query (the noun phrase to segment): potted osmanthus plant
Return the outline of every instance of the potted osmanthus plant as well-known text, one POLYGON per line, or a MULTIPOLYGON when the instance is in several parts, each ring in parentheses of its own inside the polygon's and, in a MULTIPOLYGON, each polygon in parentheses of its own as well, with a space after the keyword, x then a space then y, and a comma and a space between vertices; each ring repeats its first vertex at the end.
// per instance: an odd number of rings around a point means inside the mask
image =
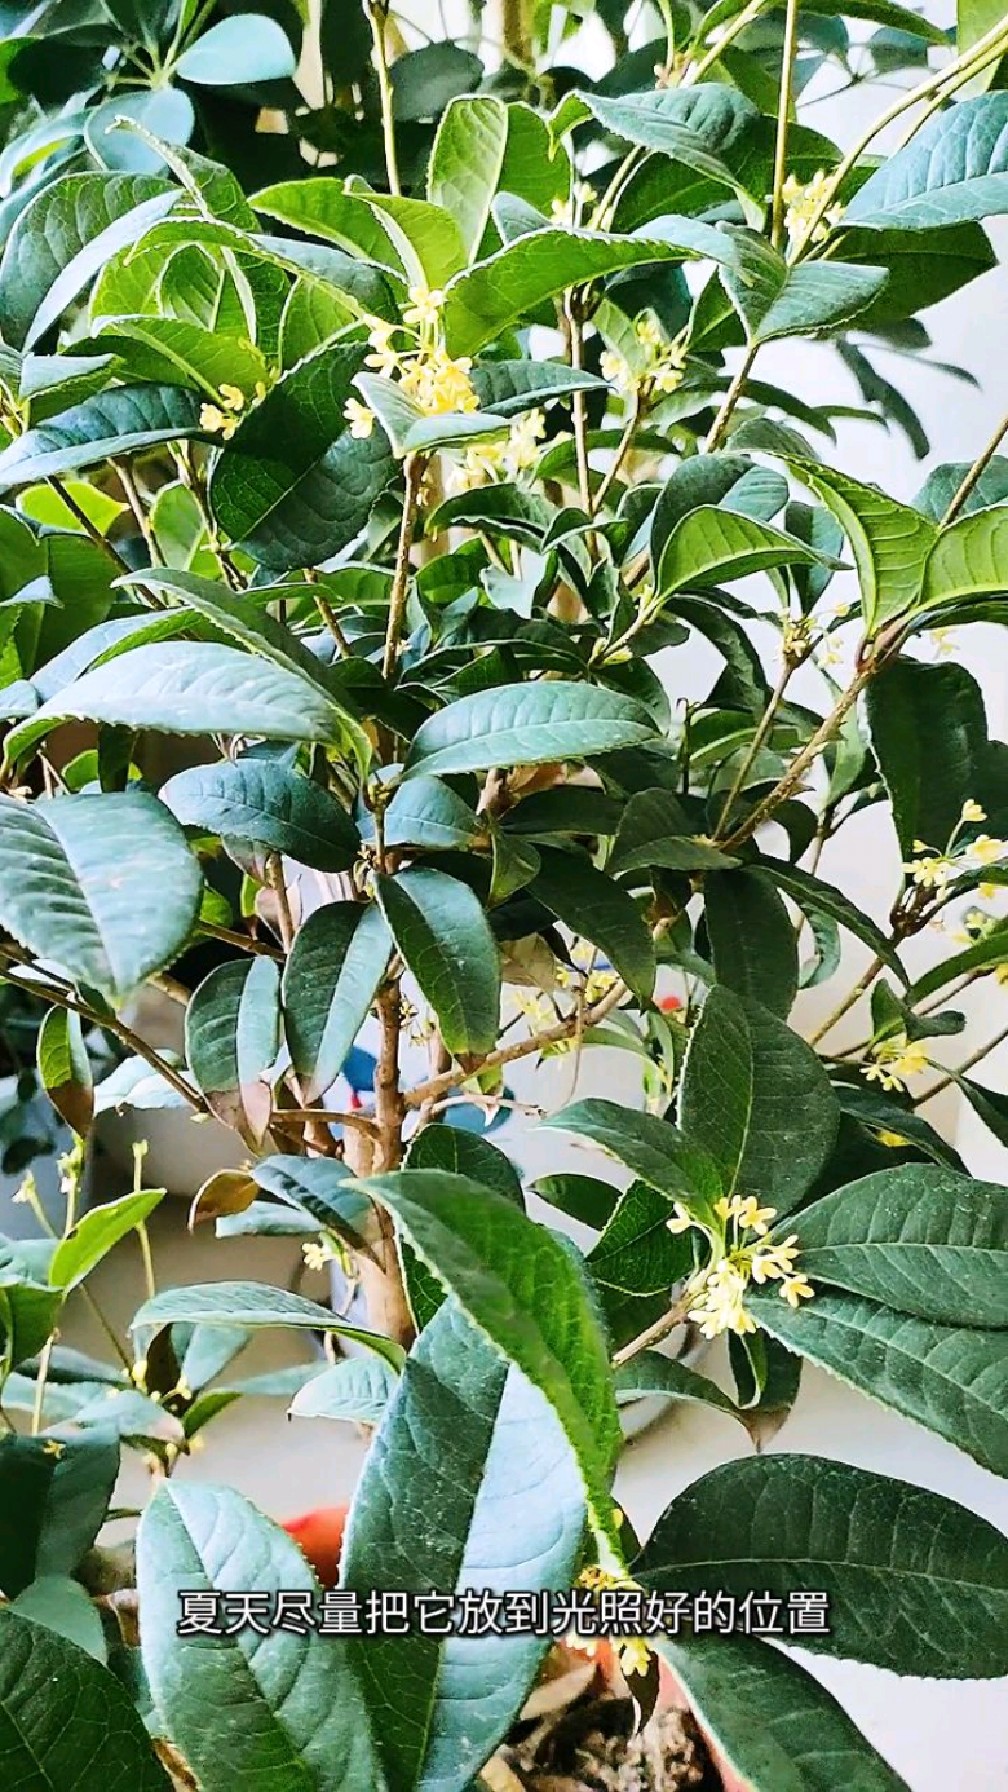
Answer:
MULTIPOLYGON (((938 465, 911 504, 833 464, 829 411, 760 377, 763 344, 808 336, 837 344, 881 414, 907 422, 907 405, 870 356, 926 340, 917 313, 992 265, 982 218, 1008 208, 1007 20, 963 21, 958 43, 886 0, 849 9, 882 25, 868 68, 905 60, 917 80, 846 153, 794 116, 804 80, 824 63, 864 72, 840 19, 788 4, 785 24, 752 3, 665 11, 661 35, 635 50, 611 6, 615 69, 593 83, 548 57, 530 8, 494 75, 457 41, 412 47, 377 3, 326 44, 324 106, 309 114, 248 37, 242 105, 288 107, 284 165, 315 144, 335 160, 252 190, 218 95, 171 131, 138 99, 113 119, 52 113, 23 43, 5 65, 20 91, 0 275, 5 573, 0 888, 2 977, 49 1007, 45 1080, 83 1135, 95 1104, 179 1102, 235 1129, 245 1167, 208 1177, 193 1214, 221 1231, 291 1232, 362 1283, 363 1323, 285 1289, 234 1280, 158 1288, 141 1151, 131 1193, 78 1214, 72 1173, 64 1225, 0 1256, 0 1758, 19 1787, 403 1791, 676 1782, 673 1759, 632 1735, 667 1672, 691 1702, 723 1773, 760 1790, 903 1785, 790 1645, 917 1675, 978 1679, 1007 1671, 1008 1543, 986 1520, 922 1486, 766 1444, 790 1409, 807 1358, 1005 1474, 1005 1191, 975 1179, 918 1110, 949 1075, 1001 1138, 1006 1106, 955 1053, 955 991, 1005 965, 1006 762, 972 677, 918 651, 934 627, 1004 620, 1008 478, 999 429, 970 466, 938 465), (231 1365, 261 1327, 324 1334, 330 1361, 282 1384, 300 1414, 356 1419, 375 1431, 346 1526, 280 1528, 233 1488, 173 1473, 215 1413, 251 1386, 231 1365), (494 1138, 449 1124, 460 1103, 493 1119, 526 1066, 603 1044, 626 1052, 628 1098, 582 1098, 543 1118, 541 1138, 587 1140, 623 1172, 541 1177, 537 1193, 598 1235, 583 1251, 528 1215, 521 1177, 494 1138), (612 1498, 621 1398, 647 1392, 704 1403, 737 1426, 739 1457, 684 1488, 644 1540, 612 1498), (905 869, 884 926, 818 873, 822 848, 869 803, 889 812, 905 869), (61 1316, 102 1258, 138 1231, 146 1285, 127 1342, 110 1325, 108 1364, 65 1349, 61 1316), (835 984, 834 1019, 870 995, 864 1039, 842 1054, 789 1024, 799 986, 835 984), (140 1447, 153 1471, 133 1550, 106 1546, 120 1447, 140 1447), (185 1059, 155 1050, 126 1017, 152 980, 185 1007, 185 1059), (598 1716, 598 1674, 550 1652, 555 1639, 608 1632, 627 1694, 598 1716), (735 1396, 660 1349, 683 1322, 729 1342, 735 1396), (702 701, 677 701, 675 649, 694 632, 724 664, 702 701), (954 915, 967 937, 915 983, 902 948, 929 920, 954 915), (101 1029, 125 1052, 111 1085, 93 1091, 81 1029, 101 1029), (189 735, 197 763, 154 788, 151 742, 189 735), (841 936, 868 946, 871 968, 851 982, 841 936), (905 143, 882 161, 876 130, 902 120, 905 143), (793 677, 819 667, 817 705, 793 697, 793 677), (831 580, 852 567, 857 598, 838 611, 831 580), (349 1073, 374 1041, 372 1090, 349 1073), (195 941, 217 957, 191 988, 195 941)), ((189 12, 115 7, 101 66, 134 71, 89 103, 200 85, 189 12)))

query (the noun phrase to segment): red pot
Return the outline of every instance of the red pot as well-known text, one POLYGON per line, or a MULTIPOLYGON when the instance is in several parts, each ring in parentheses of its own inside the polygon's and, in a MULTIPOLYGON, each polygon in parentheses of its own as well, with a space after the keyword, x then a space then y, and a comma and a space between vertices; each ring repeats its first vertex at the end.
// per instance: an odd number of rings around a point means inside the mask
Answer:
POLYGON ((349 1505, 342 1505, 318 1508, 283 1521, 281 1526, 299 1546, 314 1570, 321 1585, 325 1588, 332 1588, 338 1585, 340 1558, 349 1505))

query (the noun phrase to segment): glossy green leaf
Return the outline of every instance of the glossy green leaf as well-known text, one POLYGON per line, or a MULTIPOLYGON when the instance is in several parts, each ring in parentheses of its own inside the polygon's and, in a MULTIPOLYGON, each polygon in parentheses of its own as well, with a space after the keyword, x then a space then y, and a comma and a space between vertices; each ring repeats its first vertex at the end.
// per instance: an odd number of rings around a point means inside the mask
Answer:
POLYGON ((378 1358, 347 1358, 315 1375, 295 1394, 290 1407, 290 1416, 298 1418, 321 1418, 374 1426, 380 1422, 399 1379, 389 1364, 378 1358))
POLYGON ((889 275, 885 267, 855 265, 832 260, 808 260, 790 265, 764 243, 757 257, 747 253, 740 270, 723 269, 721 278, 744 325, 749 343, 756 344, 795 335, 808 335, 842 326, 864 312, 887 284, 889 275))
POLYGON ((1000 506, 962 516, 938 536, 925 567, 920 599, 924 607, 951 605, 950 621, 954 620, 955 608, 966 600, 1003 593, 1006 585, 1006 558, 1008 554, 1008 508, 1000 506))
POLYGON ((841 1187, 805 1209, 796 1222, 804 1272, 810 1277, 876 1300, 895 1310, 947 1324, 983 1327, 1008 1327, 1008 1213, 1000 1186, 961 1176, 939 1165, 906 1164, 841 1187))
POLYGON ((967 219, 977 219, 1008 210, 1008 93, 996 92, 959 102, 929 121, 903 148, 887 158, 857 193, 845 212, 851 222, 878 227, 913 229, 967 219))
POLYGON ((706 1731, 712 1736, 723 1756, 752 1792, 833 1792, 840 1783, 850 1792, 908 1792, 907 1783, 881 1758, 833 1696, 809 1673, 783 1653, 755 1640, 737 1635, 658 1639, 658 1650, 677 1677, 706 1731), (759 1723, 752 1722, 753 1711, 761 1713, 759 1723))
MULTIPOLYGON (((423 1332, 393 1395, 355 1495, 344 1545, 343 1571, 346 1584, 363 1592, 386 1586, 426 1593, 432 1587, 488 1590, 558 1588, 569 1585, 577 1569, 585 1520, 581 1482, 561 1424, 537 1387, 507 1362, 451 1300, 423 1332), (435 1498, 440 1518, 436 1532, 417 1515, 435 1498)), ((351 1646, 390 1784, 420 1792, 464 1792, 523 1704, 546 1642, 532 1637, 471 1639, 376 1638, 351 1646)))
POLYGON ((172 317, 125 317, 106 320, 92 340, 118 355, 124 363, 128 377, 194 388, 219 407, 221 384, 231 385, 251 399, 259 383, 265 383, 268 369, 264 356, 252 343, 229 334, 220 333, 188 319, 172 317))
POLYGON ((101 1618, 97 1608, 81 1584, 68 1576, 47 1575, 39 1577, 12 1602, 12 1608, 19 1615, 74 1644, 94 1659, 104 1664, 108 1658, 101 1618))
POLYGON ((786 1595, 800 1588, 825 1591, 829 1601, 829 1635, 801 1637, 803 1646, 916 1675, 983 1678, 1002 1674, 1008 1662, 1008 1540, 987 1521, 931 1491, 839 1462, 784 1453, 730 1463, 693 1482, 665 1511, 634 1567, 635 1577, 648 1587, 700 1590, 717 1585, 740 1596, 751 1589, 786 1595))
POLYGON ((39 1029, 37 1043, 37 1065, 43 1088, 62 1119, 78 1134, 85 1135, 89 1129, 93 1115, 94 1095, 92 1071, 84 1041, 80 1016, 67 1009, 53 1008, 48 1011, 39 1029))
POLYGON ((383 433, 375 430, 366 441, 350 436, 343 413, 364 360, 367 345, 335 343, 325 345, 284 374, 224 447, 211 477, 210 498, 218 523, 234 541, 242 543, 266 565, 283 568, 316 564, 340 552, 364 529, 376 498, 393 479, 394 467, 383 433))
POLYGON ((475 813, 449 785, 421 773, 412 777, 397 789, 384 814, 384 835, 386 846, 416 846, 429 851, 464 849, 485 836, 485 826, 475 813))
POLYGON ((175 73, 179 79, 203 86, 223 87, 278 80, 293 76, 296 68, 296 59, 287 35, 268 15, 244 11, 240 16, 222 19, 196 39, 183 53, 175 65, 175 73))
POLYGON ((154 146, 136 132, 123 125, 122 120, 136 121, 148 136, 175 145, 187 144, 194 130, 195 114, 191 99, 180 89, 170 85, 145 91, 120 93, 88 110, 84 130, 85 139, 96 161, 112 171, 145 174, 163 172, 165 159, 154 146))
POLYGON ((611 1101, 592 1098, 576 1102, 540 1123, 545 1128, 569 1132, 588 1139, 619 1160, 639 1178, 672 1200, 686 1206, 701 1224, 712 1223, 712 1210, 723 1189, 715 1159, 701 1143, 692 1143, 669 1122, 649 1114, 626 1109, 611 1101))
POLYGON ((156 799, 141 792, 40 799, 29 806, 10 798, 0 798, 0 919, 16 939, 45 958, 60 963, 72 977, 118 1000, 133 990, 147 975, 169 963, 183 947, 197 914, 202 887, 200 870, 176 821, 156 799), (161 891, 156 907, 149 906, 150 889, 161 891))
POLYGON ((281 1154, 257 1161, 249 1171, 255 1183, 279 1202, 307 1217, 313 1223, 337 1234, 358 1248, 372 1210, 344 1161, 330 1158, 310 1158, 281 1154))
POLYGON ((798 983, 797 942, 788 910, 772 886, 747 869, 710 875, 704 882, 704 919, 717 982, 785 1018, 793 1005, 798 983))
POLYGON ((655 976, 655 954, 652 936, 636 903, 611 877, 595 869, 586 855, 544 846, 538 848, 539 867, 531 886, 532 893, 569 928, 595 945, 641 1001, 648 1002, 653 992, 655 976))
POLYGON ((654 736, 654 726, 644 709, 632 700, 600 687, 549 680, 522 685, 506 685, 457 699, 420 726, 407 755, 405 777, 491 769, 500 766, 537 764, 566 759, 581 760, 625 746, 641 745, 654 736))
POLYGON ((455 98, 443 112, 428 167, 428 197, 434 205, 445 208, 457 221, 470 259, 478 250, 490 215, 490 204, 498 187, 508 139, 508 111, 500 100, 487 96, 455 98))
POLYGON ((763 1290, 751 1298, 752 1311, 760 1326, 785 1345, 859 1390, 940 1435, 996 1474, 1008 1477, 1008 1337, 1005 1332, 948 1326, 893 1311, 877 1302, 825 1288, 794 1312, 785 1301, 763 1290))
POLYGON ((0 1441, 0 1486, 4 1495, 0 1513, 0 1587, 12 1598, 39 1575, 66 1575, 75 1571, 103 1526, 120 1467, 119 1440, 109 1428, 86 1435, 72 1434, 58 1440, 60 1449, 53 1449, 53 1438, 6 1436, 0 1441))
POLYGON ((675 87, 610 97, 580 92, 566 97, 555 127, 566 128, 567 119, 578 123, 577 114, 593 116, 609 131, 642 148, 662 153, 723 186, 734 187, 738 184, 727 159, 753 129, 758 117, 756 107, 738 89, 718 83, 702 83, 691 87, 675 87))
POLYGON ((623 813, 607 866, 609 875, 619 875, 637 870, 666 869, 678 871, 716 871, 730 868, 736 861, 706 840, 690 835, 690 821, 682 808, 666 790, 640 791, 631 797, 623 813))
POLYGON ((326 694, 319 677, 309 681, 293 671, 227 645, 171 641, 132 648, 129 658, 129 683, 119 662, 102 664, 62 689, 7 738, 7 752, 13 759, 59 722, 72 717, 172 733, 201 735, 217 732, 286 741, 319 740, 344 749, 357 746, 360 731, 337 702, 326 694))
POLYGON ((535 1226, 509 1199, 465 1178, 438 1171, 411 1170, 366 1180, 364 1189, 390 1210, 422 1261, 436 1274, 483 1333, 544 1394, 558 1416, 578 1460, 596 1533, 616 1546, 608 1487, 619 1442, 619 1429, 605 1339, 585 1275, 568 1249, 548 1229, 535 1226))
POLYGON ((236 1130, 251 1146, 260 1146, 269 1126, 272 1098, 271 1072, 279 1053, 281 1037, 280 974, 276 961, 262 954, 219 964, 199 985, 188 1002, 185 1023, 186 1056, 192 1077, 219 1119, 236 1130))
POLYGON ((58 1243, 50 1264, 49 1277, 51 1285, 66 1292, 78 1286, 118 1243, 146 1221, 164 1197, 164 1189, 149 1189, 127 1195, 109 1203, 90 1208, 58 1243))
POLYGON ((663 546, 657 574, 657 588, 664 596, 686 589, 701 589, 782 565, 823 564, 824 557, 797 538, 758 519, 706 504, 685 515, 673 528, 663 546))
POLYGON ((7 1784, 21 1792, 169 1792, 170 1781, 155 1757, 148 1734, 128 1692, 113 1674, 72 1642, 10 1609, 0 1611, 0 1770, 7 1784))
POLYGON ((839 471, 802 463, 794 469, 834 515, 848 538, 857 568, 865 626, 871 633, 892 617, 914 606, 918 602, 925 565, 937 535, 933 524, 919 512, 894 500, 876 487, 860 483, 839 471))
POLYGON ((815 875, 785 861, 767 859, 752 869, 753 875, 772 884, 788 896, 811 918, 817 913, 823 914, 862 941, 905 983, 906 975, 895 949, 880 927, 839 889, 815 875))
POLYGON ((601 1235, 586 1257, 586 1264, 596 1282, 635 1296, 660 1293, 669 1294, 674 1284, 691 1271, 693 1263, 692 1247, 682 1234, 674 1235, 668 1230, 669 1200, 648 1184, 637 1181, 621 1196, 601 1235))
POLYGON ((165 1290, 140 1306, 131 1324, 132 1331, 141 1333, 177 1323, 249 1328, 288 1328, 324 1331, 357 1340, 396 1367, 403 1361, 400 1347, 382 1336, 342 1323, 327 1307, 283 1290, 255 1283, 224 1281, 165 1290))
POLYGON ((0 265, 0 324, 5 340, 17 348, 32 348, 118 249, 136 240, 175 205, 179 194, 159 179, 134 174, 76 173, 62 176, 31 199, 9 233, 0 265))
POLYGON ((614 1379, 618 1397, 645 1397, 657 1394, 710 1407, 741 1422, 739 1411, 735 1404, 713 1381, 673 1358, 654 1350, 642 1352, 615 1371, 614 1379))
POLYGON ((436 1016, 441 1035, 449 1052, 464 1057, 484 1056, 497 1042, 500 1005, 500 967, 497 946, 480 902, 468 886, 431 868, 418 868, 378 879, 378 898, 397 946, 436 1016))
POLYGON ((288 1045, 305 1101, 314 1103, 333 1085, 365 1020, 387 968, 394 943, 388 925, 377 906, 338 902, 319 908, 298 931, 284 971, 283 990, 284 1019, 288 1045))
POLYGON ((831 1153, 839 1122, 839 1104, 815 1052, 779 1018, 718 985, 710 991, 689 1043, 680 1087, 678 1121, 686 1136, 711 1154, 720 1167, 726 1190, 756 1195, 783 1213, 794 1208, 814 1183, 831 1153))
POLYGON ((191 768, 168 779, 159 796, 180 823, 270 852, 282 853, 297 862, 325 872, 345 871, 354 863, 361 842, 356 827, 342 805, 324 787, 287 766, 251 758, 191 768))
POLYGON ((960 819, 963 802, 975 796, 988 743, 984 705, 979 686, 965 669, 955 664, 927 665, 903 656, 885 668, 868 689, 867 714, 872 746, 892 804, 893 818, 904 861, 912 859, 916 839, 941 852, 960 819))
POLYGON ((168 441, 184 440, 200 433, 198 396, 173 385, 139 385, 118 387, 98 393, 18 437, 0 455, 0 491, 98 466, 112 456, 127 456, 168 441))
POLYGON ((211 1486, 163 1482, 143 1515, 137 1545, 138 1592, 145 1614, 142 1636, 143 1664, 152 1693, 171 1736, 199 1777, 203 1792, 223 1792, 244 1778, 251 1784, 268 1774, 277 1786, 304 1787, 319 1792, 373 1792, 382 1785, 370 1726, 357 1677, 344 1649, 310 1631, 304 1636, 274 1629, 267 1638, 247 1629, 209 1646, 203 1637, 178 1637, 179 1591, 239 1593, 252 1589, 267 1595, 286 1590, 318 1594, 313 1574, 295 1542, 235 1491, 211 1486))
POLYGON ((604 383, 588 372, 569 368, 561 362, 526 360, 488 360, 475 364, 470 377, 482 408, 502 417, 516 416, 522 412, 569 396, 577 391, 601 391, 604 383))

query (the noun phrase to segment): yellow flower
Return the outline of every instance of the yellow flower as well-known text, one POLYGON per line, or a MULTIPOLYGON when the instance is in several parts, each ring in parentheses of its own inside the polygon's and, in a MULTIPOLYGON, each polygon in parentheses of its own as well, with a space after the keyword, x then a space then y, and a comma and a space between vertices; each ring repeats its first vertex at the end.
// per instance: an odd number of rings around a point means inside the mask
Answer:
POLYGON ((936 853, 927 848, 923 842, 914 841, 914 852, 921 855, 903 864, 903 869, 910 881, 920 888, 939 891, 945 888, 955 873, 956 867, 949 855, 936 853))
POLYGON ((539 457, 539 443, 545 433, 545 416, 542 410, 534 409, 521 415, 511 426, 508 442, 502 452, 508 472, 517 475, 535 465, 539 457))
POLYGON ((327 1264, 335 1260, 336 1254, 328 1240, 323 1237, 318 1240, 304 1243, 302 1247, 302 1253, 306 1266, 310 1269, 318 1271, 324 1269, 327 1264))
POLYGON ((995 900, 998 893, 999 886, 992 883, 981 882, 978 886, 978 894, 983 901, 991 901, 995 900))
POLYGON ((760 1207, 754 1197, 735 1197, 730 1204, 730 1216, 737 1220, 741 1229, 754 1232, 764 1236, 768 1229, 768 1225, 776 1216, 776 1209, 769 1207, 760 1207))
POLYGON ((678 1202, 673 1202, 674 1213, 666 1222, 667 1229, 674 1234, 679 1234, 688 1230, 694 1222, 688 1211, 678 1202))
POLYGON ((472 363, 469 357, 453 359, 439 347, 428 354, 417 356, 403 370, 401 380, 402 390, 416 401, 426 415, 441 415, 457 412, 470 413, 480 408, 478 398, 469 376, 472 363))
POLYGON ((879 1143, 890 1148, 899 1148, 908 1145, 909 1141, 902 1135, 897 1132, 883 1129, 876 1135, 879 1143))
POLYGON ((620 1669, 625 1678, 635 1675, 642 1676, 648 1673, 652 1652, 647 1643, 641 1638, 631 1638, 616 1642, 615 1650, 620 1669))
POLYGON ((573 200, 569 199, 565 201, 554 197, 551 203, 550 217, 553 223, 564 228, 570 228, 573 224, 573 200))
POLYGON ((49 1439, 42 1445, 43 1453, 58 1460, 62 1458, 66 1450, 66 1444, 54 1439, 49 1439))
POLYGON ((963 804, 960 817, 960 823, 983 823, 987 818, 986 812, 975 799, 967 799, 963 804))
POLYGON ((902 1092, 908 1077, 922 1073, 929 1068, 929 1060, 924 1046, 920 1041, 908 1042, 904 1033, 895 1038, 882 1041, 872 1048, 873 1062, 862 1071, 867 1080, 879 1083, 884 1090, 891 1092, 902 1092))
POLYGON ((365 365, 374 369, 385 377, 390 377, 399 370, 401 357, 390 344, 398 326, 384 321, 376 321, 370 330, 368 340, 373 352, 365 360, 365 365))
MULTIPOLYGON (((805 241, 814 217, 830 189, 831 181, 823 170, 818 170, 807 184, 803 184, 793 175, 788 176, 782 190, 786 208, 784 222, 790 245, 794 246, 805 241)), ((842 217, 842 207, 836 203, 827 208, 812 232, 811 242, 824 241, 842 217)))
POLYGON ((344 410, 344 416, 350 427, 351 436, 356 439, 366 439, 371 436, 376 417, 369 407, 354 397, 347 400, 344 410))
POLYGON ((781 1295, 793 1309, 797 1309, 801 1300, 814 1298, 814 1290, 802 1274, 796 1274, 785 1279, 779 1291, 781 1295))
POLYGON ((199 418, 201 428, 213 434, 219 434, 225 442, 234 435, 238 425, 238 417, 226 414, 217 404, 205 403, 201 407, 199 418))
POLYGON ((605 350, 600 357, 600 370, 603 377, 623 396, 632 395, 638 388, 638 379, 625 358, 616 351, 605 350))
POLYGON ((1006 852, 1006 842, 982 833, 967 848, 968 855, 975 865, 984 866, 996 863, 1006 852))
POLYGON ((244 392, 239 388, 233 385, 222 383, 219 388, 221 401, 225 410, 233 412, 239 412, 244 408, 245 400, 244 392))
POLYGON ((441 308, 444 302, 444 292, 439 289, 429 289, 421 284, 409 289, 410 306, 403 312, 403 322, 428 331, 436 330, 439 324, 441 308))
POLYGON ((660 351, 664 344, 664 337, 656 320, 650 316, 644 316, 638 320, 635 326, 635 332, 638 340, 642 346, 654 352, 660 351))

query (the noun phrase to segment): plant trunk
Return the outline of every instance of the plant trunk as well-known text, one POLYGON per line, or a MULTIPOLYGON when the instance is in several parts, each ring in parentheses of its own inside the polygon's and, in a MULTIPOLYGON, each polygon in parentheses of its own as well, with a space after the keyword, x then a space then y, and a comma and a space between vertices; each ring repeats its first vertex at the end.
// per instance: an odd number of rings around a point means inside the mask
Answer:
MULTIPOLYGON (((400 992, 396 981, 380 996, 379 1005, 382 1039, 375 1080, 375 1115, 378 1137, 347 1130, 345 1149, 347 1162, 358 1177, 398 1170, 403 1157, 402 1135, 405 1112, 399 1072, 400 992)), ((408 1348, 416 1333, 405 1293, 392 1220, 385 1210, 377 1207, 377 1235, 374 1241, 374 1259, 362 1256, 359 1263, 360 1284, 367 1304, 369 1326, 408 1348)))

